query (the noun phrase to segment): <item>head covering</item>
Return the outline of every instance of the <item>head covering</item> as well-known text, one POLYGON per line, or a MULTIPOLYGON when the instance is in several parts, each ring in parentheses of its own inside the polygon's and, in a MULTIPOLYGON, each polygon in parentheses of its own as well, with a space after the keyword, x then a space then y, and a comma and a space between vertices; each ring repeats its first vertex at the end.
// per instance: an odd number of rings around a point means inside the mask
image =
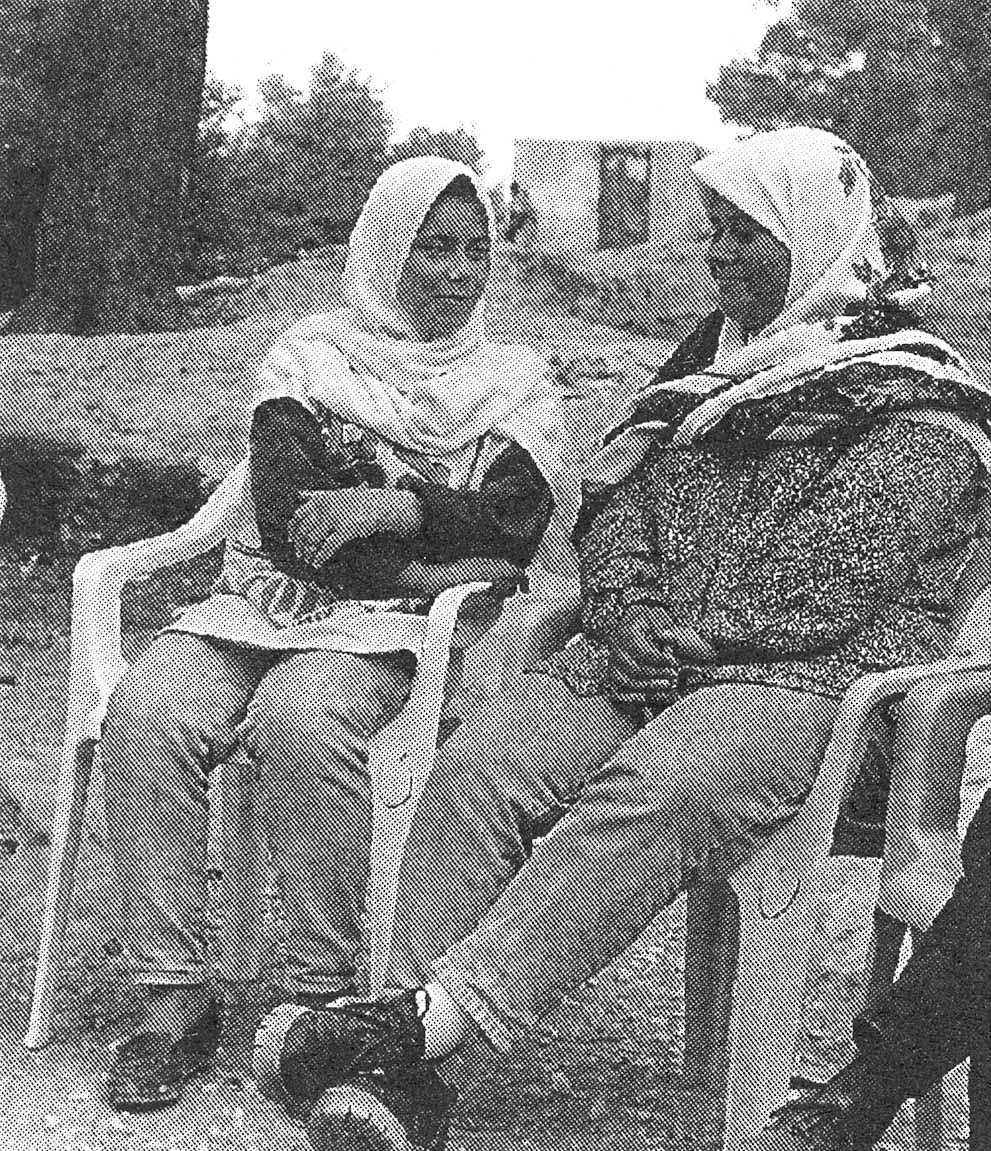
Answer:
POLYGON ((294 326, 273 346, 262 366, 255 402, 287 394, 376 433, 392 444, 438 459, 456 454, 489 433, 498 433, 525 447, 554 489, 561 486, 564 425, 560 389, 552 382, 543 359, 527 347, 494 344, 486 340, 482 300, 464 326, 449 337, 428 341, 419 339, 410 319, 397 304, 397 291, 403 268, 419 229, 441 193, 459 176, 469 179, 485 209, 490 238, 494 231, 490 210, 476 174, 464 165, 431 155, 403 161, 388 168, 373 187, 352 234, 343 279, 344 306, 332 312, 311 317, 294 326))
POLYGON ((638 399, 638 409, 648 412, 652 395, 677 392, 687 401, 676 424, 634 416, 599 456, 594 472, 601 483, 617 482, 643 458, 650 434, 664 433, 674 446, 688 446, 714 428, 741 404, 788 392, 819 374, 865 360, 937 375, 959 385, 978 388, 962 358, 940 339, 912 328, 878 336, 858 323, 856 314, 876 305, 896 306, 904 312, 916 309, 930 291, 928 272, 919 257, 912 232, 874 180, 863 159, 845 142, 828 132, 805 127, 759 134, 695 163, 692 170, 701 183, 756 220, 790 250, 792 275, 782 312, 746 343, 738 323, 724 317, 716 357, 710 368, 647 388, 638 399))
POLYGON ((717 193, 765 227, 791 253, 791 278, 783 310, 760 334, 762 340, 801 324, 814 323, 841 314, 850 304, 866 299, 867 286, 862 275, 866 264, 877 277, 887 271, 874 207, 879 191, 862 158, 846 142, 827 132, 806 128, 794 128, 757 135, 729 149, 706 156, 691 168, 702 184, 717 193))

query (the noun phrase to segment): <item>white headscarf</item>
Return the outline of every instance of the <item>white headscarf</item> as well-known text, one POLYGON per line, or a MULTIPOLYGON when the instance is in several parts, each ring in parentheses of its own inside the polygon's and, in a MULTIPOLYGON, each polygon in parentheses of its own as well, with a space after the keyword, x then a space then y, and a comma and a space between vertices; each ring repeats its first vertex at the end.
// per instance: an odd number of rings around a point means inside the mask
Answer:
POLYGON ((487 199, 474 172, 459 163, 433 156, 407 160, 389 167, 374 185, 354 230, 343 278, 344 306, 332 312, 311 317, 294 326, 276 342, 261 367, 255 402, 286 395, 320 406, 345 421, 373 431, 391 443, 438 460, 455 455, 491 432, 501 434, 527 450, 558 495, 564 427, 561 391, 550 378, 544 359, 527 347, 490 344, 484 335, 484 306, 481 300, 466 325, 449 337, 423 341, 397 303, 397 291, 403 267, 419 229, 439 195, 457 176, 469 179, 486 210, 490 236, 494 231, 487 199))
MULTIPOLYGON (((848 144, 828 132, 807 128, 794 128, 760 134, 696 162, 692 170, 701 182, 768 229, 791 253, 791 276, 782 312, 746 344, 739 324, 727 317, 723 322, 716 358, 709 369, 647 388, 637 400, 664 390, 707 396, 678 426, 671 439, 672 446, 687 446, 706 434, 738 404, 787 392, 817 373, 865 359, 941 375, 976 387, 967 367, 950 347, 930 334, 912 330, 864 339, 842 339, 851 319, 843 315, 850 305, 867 300, 868 284, 881 285, 895 269, 888 268, 877 227, 878 191, 863 160, 848 144), (917 342, 946 353, 949 362, 936 367, 932 358, 900 350, 917 342)), ((660 427, 644 421, 612 441, 597 457, 593 479, 602 483, 616 482, 642 459, 651 433, 660 427)), ((928 292, 928 285, 921 281, 892 296, 905 307, 928 292)))
POLYGON ((705 185, 765 227, 791 254, 790 283, 783 310, 760 334, 760 342, 804 324, 813 324, 840 314, 851 303, 865 299, 866 285, 853 271, 866 260, 878 272, 885 270, 885 261, 874 222, 870 178, 863 160, 844 142, 830 133, 807 128, 793 128, 757 135, 733 147, 704 157, 691 168, 695 176, 705 185))

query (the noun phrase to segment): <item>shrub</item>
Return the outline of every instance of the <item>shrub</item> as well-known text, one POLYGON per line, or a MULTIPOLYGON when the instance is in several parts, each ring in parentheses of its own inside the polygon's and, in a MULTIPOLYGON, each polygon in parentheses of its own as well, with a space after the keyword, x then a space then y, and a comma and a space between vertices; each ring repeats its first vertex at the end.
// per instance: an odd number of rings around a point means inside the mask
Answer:
POLYGON ((203 477, 193 464, 164 464, 127 458, 109 462, 84 457, 84 449, 77 444, 35 436, 0 439, 0 474, 7 492, 8 506, 0 532, 0 546, 9 558, 36 557, 43 562, 75 558, 87 551, 128 542, 172 529, 186 521, 205 500, 203 477))

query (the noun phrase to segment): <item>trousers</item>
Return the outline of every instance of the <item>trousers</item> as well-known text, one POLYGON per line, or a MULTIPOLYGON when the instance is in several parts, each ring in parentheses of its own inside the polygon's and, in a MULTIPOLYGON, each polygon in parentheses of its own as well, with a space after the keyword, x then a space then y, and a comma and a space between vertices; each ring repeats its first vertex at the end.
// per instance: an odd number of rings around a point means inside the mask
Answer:
POLYGON ((372 808, 367 749, 371 736, 398 713, 407 698, 413 672, 412 657, 403 655, 356 655, 325 650, 274 654, 186 634, 170 633, 159 636, 127 672, 111 697, 100 744, 111 846, 128 911, 126 941, 139 982, 152 985, 198 984, 206 979, 205 925, 207 894, 208 782, 211 772, 234 756, 245 756, 258 780, 262 818, 281 894, 287 979, 296 990, 331 994, 350 987, 354 979, 370 853, 372 808))
POLYGON ((444 745, 417 809, 403 857, 387 981, 399 989, 438 980, 497 1050, 504 1050, 533 1029, 537 1019, 628 947, 702 869, 724 875, 745 860, 764 836, 796 812, 815 780, 839 705, 828 699, 775 687, 741 684, 706 686, 670 707, 642 727, 603 697, 579 698, 551 677, 523 675, 469 715, 444 745))

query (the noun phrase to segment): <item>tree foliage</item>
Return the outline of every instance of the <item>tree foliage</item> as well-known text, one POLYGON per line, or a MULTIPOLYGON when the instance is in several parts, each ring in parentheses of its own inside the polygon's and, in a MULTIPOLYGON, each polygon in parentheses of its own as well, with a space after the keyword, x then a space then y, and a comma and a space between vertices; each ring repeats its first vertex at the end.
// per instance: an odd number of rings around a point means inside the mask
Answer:
POLYGON ((917 196, 956 195, 958 211, 971 212, 991 202, 991 0, 796 0, 792 15, 770 26, 754 58, 726 64, 707 92, 725 119, 763 131, 795 123, 831 129, 859 149, 893 194, 917 196))
POLYGON ((381 94, 329 52, 314 66, 306 94, 279 75, 266 76, 259 84, 257 105, 252 116, 238 115, 241 94, 211 77, 206 83, 199 141, 191 174, 191 212, 186 260, 186 277, 197 280, 221 272, 243 273, 292 257, 300 250, 346 240, 373 184, 386 165, 411 156, 433 154, 449 156, 481 172, 484 159, 477 141, 465 130, 434 132, 419 126, 403 141, 390 145, 393 123, 381 94))
POLYGON ((408 137, 391 148, 389 155, 390 163, 421 156, 435 155, 456 161, 481 174, 484 166, 483 154, 476 139, 461 126, 454 131, 433 132, 422 126, 413 129, 408 137))
MULTIPOLYGON (((299 250, 346 240, 374 181, 387 164, 415 155, 442 154, 481 171, 484 159, 476 138, 464 128, 435 132, 419 126, 403 141, 390 145, 394 125, 381 93, 329 52, 315 64, 305 93, 277 74, 263 79, 253 104, 240 91, 209 75, 204 81, 197 137, 183 159, 181 226, 174 242, 179 280, 188 283, 223 274, 243 274, 295 256, 299 250)), ((34 287, 38 262, 36 239, 56 160, 64 143, 72 101, 66 99, 66 85, 73 75, 86 73, 80 54, 79 18, 94 0, 0 0, 0 313, 23 303, 34 287)))

